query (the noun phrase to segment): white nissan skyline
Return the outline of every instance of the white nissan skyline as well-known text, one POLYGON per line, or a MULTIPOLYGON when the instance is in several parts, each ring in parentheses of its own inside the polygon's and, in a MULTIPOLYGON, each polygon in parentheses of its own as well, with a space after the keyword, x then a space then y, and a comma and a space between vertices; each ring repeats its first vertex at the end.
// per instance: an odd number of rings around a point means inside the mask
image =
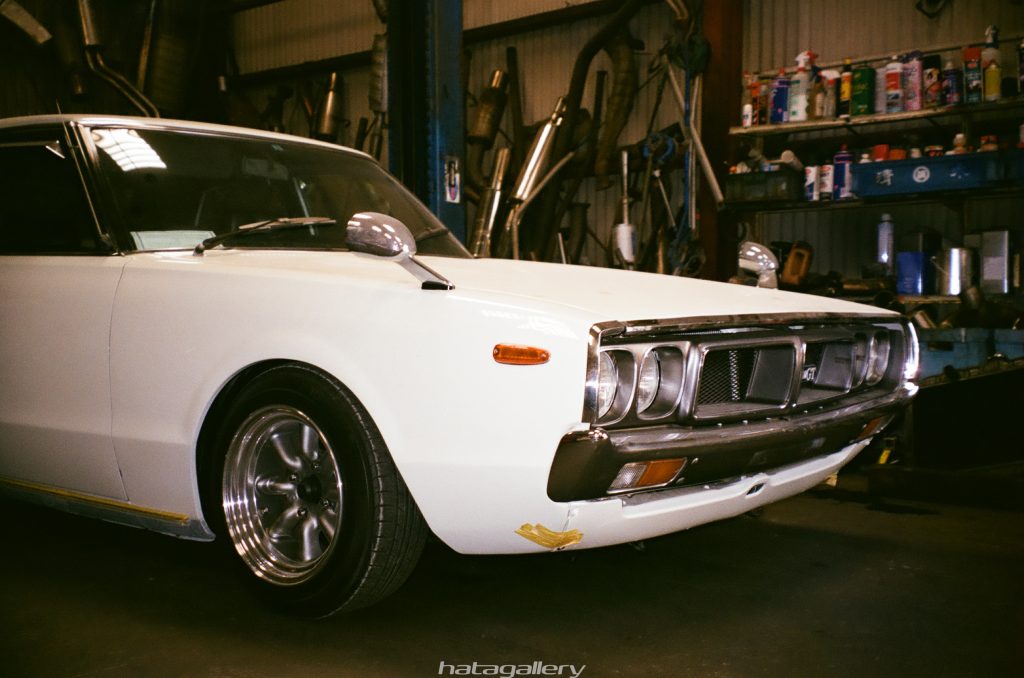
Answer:
POLYGON ((367 155, 333 145, 254 130, 163 120, 81 115, 18 118, 0 121, 0 492, 30 501, 189 539, 226 541, 269 601, 291 612, 320 616, 373 604, 399 587, 412 570, 429 532, 461 554, 523 553, 588 548, 635 541, 738 515, 817 485, 857 455, 914 395, 918 345, 911 326, 897 314, 844 301, 677 277, 575 266, 472 258, 436 218, 367 155))

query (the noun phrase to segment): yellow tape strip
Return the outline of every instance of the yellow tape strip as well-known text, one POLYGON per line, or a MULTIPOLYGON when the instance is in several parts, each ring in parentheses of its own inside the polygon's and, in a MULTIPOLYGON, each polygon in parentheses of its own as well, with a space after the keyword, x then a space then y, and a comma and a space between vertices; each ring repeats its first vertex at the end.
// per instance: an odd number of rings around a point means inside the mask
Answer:
POLYGON ((515 533, 543 547, 552 549, 563 548, 580 543, 584 535, 577 530, 562 532, 553 531, 540 524, 523 524, 515 533))
POLYGON ((57 488, 29 482, 0 477, 0 483, 13 487, 52 495, 75 501, 97 505, 117 510, 140 514, 185 525, 191 520, 188 515, 158 510, 146 507, 142 507, 125 502, 81 493, 61 488, 57 488))

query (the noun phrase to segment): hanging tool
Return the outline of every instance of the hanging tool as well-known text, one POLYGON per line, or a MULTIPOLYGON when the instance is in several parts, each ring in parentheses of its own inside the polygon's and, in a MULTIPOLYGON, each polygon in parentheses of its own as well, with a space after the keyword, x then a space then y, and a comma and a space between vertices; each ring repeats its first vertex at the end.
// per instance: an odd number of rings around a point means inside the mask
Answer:
POLYGON ((38 45, 42 45, 51 39, 51 35, 48 30, 17 2, 13 0, 0 0, 0 16, 4 16, 16 25, 23 31, 38 45))
MULTIPOLYGON (((648 0, 624 0, 615 13, 582 47, 574 63, 569 90, 565 97, 564 127, 557 136, 552 154, 555 157, 562 157, 574 146, 574 139, 583 91, 593 58, 623 26, 637 13, 648 0)), ((534 226, 528 240, 530 248, 541 257, 545 257, 552 247, 558 228, 553 219, 559 200, 559 192, 555 187, 548 190, 540 200, 536 209, 538 216, 530 221, 534 226)))
POLYGON ((630 205, 628 188, 629 156, 628 150, 623 150, 621 154, 622 198, 622 221, 614 226, 613 231, 615 255, 622 267, 628 270, 633 270, 635 261, 635 240, 636 236, 635 227, 629 222, 629 209, 630 205))
POLYGON ((387 122, 388 101, 387 96, 388 87, 387 78, 387 34, 374 34, 371 56, 372 60, 371 77, 369 92, 369 107, 373 114, 373 118, 368 127, 368 140, 369 144, 367 152, 377 160, 381 159, 383 144, 383 135, 387 122))
MULTIPOLYGON (((702 171, 718 207, 724 205, 724 197, 708 157, 701 141, 699 134, 692 125, 692 112, 688 117, 686 101, 671 62, 666 59, 665 66, 669 80, 681 114, 681 122, 686 141, 690 143, 695 150, 701 165, 702 171)), ((699 89, 701 76, 697 74, 694 78, 694 86, 695 90, 699 89)))
POLYGON ((629 31, 628 24, 624 24, 621 30, 614 35, 604 49, 612 61, 611 79, 612 83, 604 123, 599 133, 594 166, 598 189, 605 189, 612 185, 608 175, 615 162, 615 152, 620 135, 632 111, 638 88, 638 71, 634 53, 635 41, 629 31))
POLYGON ((514 204, 505 225, 503 240, 506 244, 502 244, 503 253, 510 249, 514 259, 519 259, 519 224, 528 199, 532 200, 534 193, 542 188, 543 184, 537 185, 542 172, 548 163, 557 129, 562 124, 565 107, 563 97, 559 97, 550 116, 534 138, 511 195, 514 204))
POLYGON ((330 73, 328 77, 328 85, 317 111, 313 135, 316 139, 333 143, 337 141, 338 132, 342 115, 342 94, 343 82, 339 73, 335 71, 330 73))
POLYGON ((509 163, 511 152, 508 147, 503 147, 496 152, 489 186, 483 192, 477 209, 470 251, 474 256, 480 258, 489 257, 491 253, 493 227, 496 222, 502 199, 502 188, 509 163))
POLYGON ((487 189, 487 180, 483 173, 482 165, 484 153, 493 146, 505 109, 507 101, 508 75, 503 71, 497 68, 492 74, 489 84, 478 98, 475 118, 467 132, 466 147, 465 180, 467 190, 480 195, 487 189))
POLYGON ((117 91, 145 116, 150 117, 160 117, 159 111, 155 105, 129 81, 125 77, 111 69, 106 63, 102 54, 102 42, 99 36, 91 0, 78 0, 79 16, 87 65, 92 72, 106 82, 117 91))

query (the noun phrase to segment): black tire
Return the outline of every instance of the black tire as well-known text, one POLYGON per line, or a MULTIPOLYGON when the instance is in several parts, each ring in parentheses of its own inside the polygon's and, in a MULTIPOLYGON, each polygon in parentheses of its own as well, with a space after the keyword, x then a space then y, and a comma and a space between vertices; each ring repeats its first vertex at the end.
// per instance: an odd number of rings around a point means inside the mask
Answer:
POLYGON ((355 397, 346 387, 308 366, 290 364, 273 367, 246 382, 230 399, 216 428, 206 466, 204 503, 218 537, 226 536, 249 573, 260 595, 277 608, 292 614, 319 617, 369 606, 396 591, 414 569, 428 533, 425 523, 400 476, 373 420, 355 397))

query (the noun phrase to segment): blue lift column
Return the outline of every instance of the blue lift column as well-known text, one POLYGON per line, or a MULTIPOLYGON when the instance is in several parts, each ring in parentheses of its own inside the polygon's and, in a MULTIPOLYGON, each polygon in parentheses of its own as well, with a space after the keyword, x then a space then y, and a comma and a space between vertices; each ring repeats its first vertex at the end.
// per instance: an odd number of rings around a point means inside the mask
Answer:
POLYGON ((462 184, 464 153, 464 95, 461 76, 462 39, 462 0, 392 0, 388 5, 388 158, 390 171, 421 199, 464 244, 468 240, 462 184))

